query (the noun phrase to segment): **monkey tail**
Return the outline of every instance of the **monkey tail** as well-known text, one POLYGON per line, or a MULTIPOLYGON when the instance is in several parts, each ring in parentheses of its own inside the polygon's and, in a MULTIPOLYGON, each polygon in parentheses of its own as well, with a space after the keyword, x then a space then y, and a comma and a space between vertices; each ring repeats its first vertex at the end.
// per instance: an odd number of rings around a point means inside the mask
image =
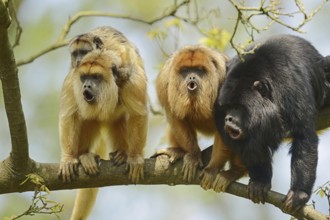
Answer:
POLYGON ((84 189, 81 189, 77 190, 77 194, 75 200, 74 206, 71 218, 71 220, 86 220, 90 212, 93 207, 97 196, 98 190, 98 188, 88 188, 84 189))
MULTIPOLYGON (((98 192, 98 188, 88 188, 84 189, 78 189, 71 217, 71 220, 86 220, 88 217, 95 203, 97 196, 98 192)), ((101 134, 102 138, 97 141, 96 145, 96 149, 92 150, 97 154, 103 159, 109 159, 108 153, 108 150, 106 146, 108 145, 107 141, 107 131, 103 129, 101 129, 101 134)))

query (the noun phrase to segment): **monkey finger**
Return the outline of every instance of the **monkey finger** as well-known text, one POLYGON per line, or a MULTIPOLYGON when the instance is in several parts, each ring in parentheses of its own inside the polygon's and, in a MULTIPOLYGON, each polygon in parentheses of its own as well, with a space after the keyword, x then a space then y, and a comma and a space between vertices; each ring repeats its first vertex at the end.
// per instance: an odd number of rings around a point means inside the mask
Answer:
POLYGON ((139 179, 143 179, 143 166, 139 165, 134 165, 130 164, 129 167, 129 178, 133 183, 137 183, 141 180, 139 179))
POLYGON ((111 159, 113 163, 115 166, 119 166, 123 164, 127 161, 127 157, 126 153, 120 151, 116 151, 116 153, 112 155, 112 158, 111 159))
POLYGON ((227 180, 223 175, 219 174, 217 174, 215 179, 212 185, 212 189, 213 188, 215 192, 219 193, 221 192, 225 192, 229 185, 230 185, 231 181, 227 180))

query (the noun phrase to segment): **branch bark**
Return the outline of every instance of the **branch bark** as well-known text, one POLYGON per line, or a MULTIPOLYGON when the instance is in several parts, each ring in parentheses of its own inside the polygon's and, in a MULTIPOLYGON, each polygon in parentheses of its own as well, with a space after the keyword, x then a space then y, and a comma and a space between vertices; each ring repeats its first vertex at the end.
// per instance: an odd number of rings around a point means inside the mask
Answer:
MULTIPOLYGON (((117 167, 113 165, 111 161, 102 160, 100 164, 100 171, 99 175, 92 177, 86 175, 81 166, 79 169, 79 177, 70 183, 64 183, 58 179, 57 175, 59 164, 50 164, 33 162, 34 166, 32 171, 43 178, 47 187, 52 191, 57 190, 82 188, 99 187, 121 185, 128 185, 132 184, 128 179, 127 171, 125 165, 117 167)), ((158 156, 160 157, 145 160, 145 178, 138 184, 147 185, 168 185, 172 186, 179 185, 200 185, 200 180, 198 177, 201 171, 200 169, 194 180, 188 184, 182 179, 181 168, 182 170, 182 161, 178 161, 174 164, 170 164, 167 156, 158 156)), ((306 206, 296 213, 287 213, 293 216, 310 220, 329 220, 329 216, 323 214, 314 209, 310 206, 306 206)), ((20 185, 20 181, 16 181, 16 183, 6 184, 0 182, 0 194, 14 192, 33 191, 35 186, 30 183, 20 185)), ((247 198, 247 186, 240 183, 232 183, 226 192, 243 198, 247 198)), ((272 204, 281 209, 282 202, 285 196, 281 194, 270 190, 266 202, 272 204)), ((203 151, 203 159, 206 164, 210 157, 211 151, 211 147, 203 151)))
POLYGON ((29 163, 28 140, 25 120, 21 102, 21 96, 19 84, 18 73, 12 48, 9 41, 7 30, 10 24, 11 20, 10 16, 4 1, 0 0, 0 5, 0 72, 0 76, 3 90, 3 94, 6 112, 9 125, 12 147, 10 158, 6 163, 12 164, 11 169, 14 175, 19 175, 21 171, 26 169, 29 163))
MULTIPOLYGON (((87 176, 80 166, 79 170, 79 177, 71 183, 63 183, 58 179, 57 175, 59 164, 38 163, 29 158, 27 134, 25 120, 22 108, 17 66, 31 62, 35 59, 44 54, 67 44, 68 40, 66 38, 72 24, 83 17, 90 16, 102 16, 117 17, 112 14, 89 14, 79 13, 72 19, 68 21, 57 41, 48 48, 33 56, 28 60, 15 63, 15 59, 13 53, 12 48, 9 42, 7 29, 10 24, 10 18, 4 1, 0 0, 0 77, 2 85, 5 105, 10 131, 12 146, 12 151, 9 157, 0 164, 0 194, 15 192, 34 191, 35 187, 32 183, 21 184, 28 173, 35 173, 42 177, 45 181, 46 186, 51 190, 56 190, 82 188, 110 186, 115 185, 127 185, 131 184, 127 177, 125 166, 116 167, 112 165, 112 161, 101 161, 100 170, 100 175, 93 177, 87 176)), ((181 160, 174 164, 169 164, 167 156, 162 156, 155 159, 146 159, 145 164, 145 179, 139 184, 152 185, 161 184, 172 185, 187 184, 182 178, 180 171, 183 168, 181 160)), ((320 213, 309 206, 306 206, 297 213, 288 213, 298 218, 313 219, 329 219, 329 217, 320 213)), ((318 129, 323 129, 330 126, 330 101, 326 101, 326 107, 319 113, 318 125, 318 129)), ((154 23, 166 17, 174 15, 180 7, 191 2, 187 0, 173 8, 163 15, 149 22, 124 16, 117 16, 120 18, 135 20, 149 24, 154 23)), ((247 189, 245 185, 238 183, 234 183, 228 188, 227 192, 237 196, 247 198, 247 189)), ((284 197, 284 195, 274 192, 270 192, 266 201, 280 208, 284 197)), ((210 148, 203 152, 204 159, 208 160, 211 151, 210 148)), ((198 177, 191 184, 198 185, 200 181, 198 177)))

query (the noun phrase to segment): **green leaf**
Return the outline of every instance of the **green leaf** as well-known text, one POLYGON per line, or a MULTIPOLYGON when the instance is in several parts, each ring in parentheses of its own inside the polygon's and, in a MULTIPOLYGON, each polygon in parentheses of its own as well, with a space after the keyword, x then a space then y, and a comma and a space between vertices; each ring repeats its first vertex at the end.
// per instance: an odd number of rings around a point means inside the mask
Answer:
POLYGON ((229 32, 223 29, 217 28, 213 28, 205 32, 206 37, 203 38, 199 40, 200 43, 212 48, 222 51, 228 46, 230 38, 230 36, 229 32))

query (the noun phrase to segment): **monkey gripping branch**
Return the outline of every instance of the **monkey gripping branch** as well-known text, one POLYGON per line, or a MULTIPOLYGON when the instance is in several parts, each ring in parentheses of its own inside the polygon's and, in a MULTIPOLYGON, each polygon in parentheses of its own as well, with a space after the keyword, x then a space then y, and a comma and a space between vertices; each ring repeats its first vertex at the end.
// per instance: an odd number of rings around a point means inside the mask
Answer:
MULTIPOLYGON (((57 175, 60 164, 54 164, 40 163, 33 160, 29 157, 27 132, 25 120, 21 102, 20 88, 18 77, 18 73, 12 48, 9 41, 7 28, 10 26, 10 17, 4 1, 0 1, 0 77, 2 85, 3 95, 11 138, 12 149, 9 157, 0 163, 0 194, 18 192, 33 191, 35 187, 32 183, 21 185, 27 174, 35 173, 42 177, 45 181, 46 186, 51 190, 56 190, 82 188, 97 187, 117 185, 126 185, 130 184, 124 165, 117 167, 113 166, 111 161, 101 161, 100 166, 100 174, 92 178, 85 174, 80 166, 79 171, 79 178, 70 183, 64 184, 59 180, 57 175)), ((182 168, 182 161, 170 166, 166 156, 161 156, 156 159, 145 159, 145 174, 144 179, 139 183, 149 185, 164 184, 171 185, 186 184, 178 171, 182 168)), ((311 219, 329 219, 329 216, 320 213, 309 206, 305 206, 296 213, 288 213, 298 218, 311 219)), ((326 107, 320 112, 318 120, 318 128, 323 129, 330 126, 330 102, 328 101, 326 107)), ((228 187, 227 192, 241 197, 247 198, 247 189, 245 185, 238 183, 233 183, 228 187)), ((285 196, 275 192, 270 191, 265 201, 279 207, 280 207, 285 196)), ((210 148, 203 152, 203 159, 205 163, 210 156, 210 148)), ((196 178, 189 184, 200 184, 200 179, 196 178)))

